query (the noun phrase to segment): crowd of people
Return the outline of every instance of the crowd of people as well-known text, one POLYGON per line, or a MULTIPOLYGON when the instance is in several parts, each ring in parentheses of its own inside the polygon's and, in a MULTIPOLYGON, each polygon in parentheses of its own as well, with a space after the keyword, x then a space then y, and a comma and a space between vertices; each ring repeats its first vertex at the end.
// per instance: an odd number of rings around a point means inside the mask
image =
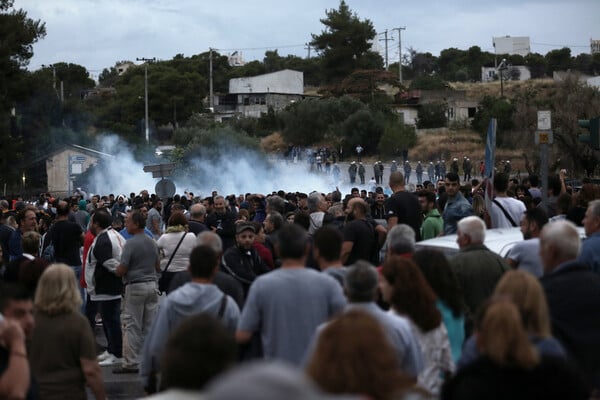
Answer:
POLYGON ((488 186, 492 199, 485 200, 486 185, 452 170, 435 180, 419 182, 419 191, 412 192, 405 174, 396 166, 385 185, 380 177, 372 192, 354 186, 349 192, 311 193, 274 192, 267 194, 222 195, 216 192, 201 197, 188 192, 164 200, 146 190, 128 195, 76 195, 57 199, 47 192, 34 201, 1 199, 0 241, 2 254, 0 304, 0 398, 86 398, 86 384, 97 399, 106 398, 101 367, 111 367, 114 374, 138 374, 146 393, 160 399, 191 398, 201 393, 208 398, 324 398, 328 395, 364 399, 437 398, 448 399, 511 398, 587 399, 600 396, 600 187, 587 181, 578 191, 567 186, 563 174, 550 177, 547 195, 543 200, 536 175, 520 181, 501 171, 488 186), (488 228, 520 228, 524 238, 503 258, 484 246, 488 228), (416 242, 444 235, 454 235, 460 251, 449 257, 433 249, 416 250, 416 242), (98 353, 93 332, 100 323, 108 345, 98 353))

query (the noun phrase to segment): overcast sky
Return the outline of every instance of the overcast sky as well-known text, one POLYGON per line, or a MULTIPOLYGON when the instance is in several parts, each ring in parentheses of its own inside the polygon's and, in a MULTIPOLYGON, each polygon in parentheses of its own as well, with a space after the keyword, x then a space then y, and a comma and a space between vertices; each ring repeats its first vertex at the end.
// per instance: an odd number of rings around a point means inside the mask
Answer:
MULTIPOLYGON (((95 78, 105 68, 113 66, 116 61, 150 57, 167 60, 180 53, 189 56, 207 51, 209 47, 218 48, 223 55, 239 49, 246 61, 263 58, 265 50, 277 48, 280 55, 295 54, 303 57, 308 56, 304 44, 311 40, 311 33, 318 34, 324 28, 320 21, 325 15, 325 10, 339 7, 339 0, 230 0, 218 1, 196 0, 15 0, 14 7, 26 10, 31 18, 40 19, 46 23, 47 35, 34 46, 34 53, 29 68, 35 70, 45 63, 68 62, 84 65, 95 78)), ((465 49, 477 44, 485 51, 493 52, 492 36, 530 36, 532 51, 544 54, 551 50, 569 46, 573 55, 590 51, 590 38, 600 39, 600 0, 422 0, 418 1, 396 0, 348 0, 347 4, 362 19, 369 19, 379 34, 390 29, 389 63, 398 61, 398 33, 392 28, 407 27, 402 33, 403 54, 409 46, 420 52, 430 52, 437 56, 441 50, 452 47, 465 49)))

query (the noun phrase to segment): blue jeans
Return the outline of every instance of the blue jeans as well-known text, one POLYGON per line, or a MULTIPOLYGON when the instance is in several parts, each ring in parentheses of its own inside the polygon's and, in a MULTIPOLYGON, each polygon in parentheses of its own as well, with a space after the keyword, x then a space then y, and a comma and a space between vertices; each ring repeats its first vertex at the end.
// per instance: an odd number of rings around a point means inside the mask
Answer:
POLYGON ((86 310, 87 296, 86 289, 80 286, 80 280, 82 273, 82 265, 78 265, 76 266, 69 266, 74 270, 79 288, 82 304, 80 310, 82 314, 86 315, 86 310))

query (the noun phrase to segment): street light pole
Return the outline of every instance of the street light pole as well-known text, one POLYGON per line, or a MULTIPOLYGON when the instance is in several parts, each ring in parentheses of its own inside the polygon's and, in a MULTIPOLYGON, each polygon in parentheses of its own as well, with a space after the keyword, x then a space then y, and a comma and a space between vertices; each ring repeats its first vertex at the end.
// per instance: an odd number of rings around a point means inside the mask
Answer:
POLYGON ((149 123, 148 100, 148 89, 147 74, 148 70, 147 66, 148 66, 147 62, 156 60, 156 58, 152 57, 154 58, 136 58, 137 61, 143 61, 145 62, 144 67, 145 65, 145 135, 146 143, 149 144, 149 123))
POLYGON ((211 112, 214 112, 214 107, 213 88, 213 58, 212 60, 213 52, 213 48, 209 48, 209 107, 211 112))
POLYGON ((402 77, 402 53, 401 36, 401 32, 402 30, 406 30, 406 27, 397 27, 399 28, 395 28, 392 30, 397 30, 399 35, 398 41, 399 57, 399 82, 401 85, 403 80, 402 77))

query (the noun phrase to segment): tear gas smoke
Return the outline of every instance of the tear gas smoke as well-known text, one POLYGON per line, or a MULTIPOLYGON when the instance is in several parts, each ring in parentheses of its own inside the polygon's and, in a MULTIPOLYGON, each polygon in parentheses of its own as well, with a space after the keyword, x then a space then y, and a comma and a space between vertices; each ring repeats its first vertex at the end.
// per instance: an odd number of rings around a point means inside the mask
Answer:
MULTIPOLYGON (((192 192, 197 196, 209 196, 214 189, 221 194, 268 193, 279 190, 309 193, 315 190, 326 193, 334 190, 338 184, 343 193, 351 188, 347 182, 334 182, 333 176, 322 173, 311 173, 305 160, 294 163, 272 157, 268 158, 262 153, 244 148, 227 146, 227 151, 222 151, 210 161, 197 158, 191 160, 189 169, 197 172, 185 174, 177 171, 171 179, 175 183, 176 193, 182 194, 186 191, 192 192)), ((113 156, 104 160, 102 168, 97 168, 90 176, 87 186, 88 192, 101 194, 120 193, 128 194, 132 192, 138 193, 145 188, 152 194, 155 190, 155 186, 159 179, 152 178, 152 174, 143 172, 144 163, 136 160, 130 148, 116 136, 106 136, 99 141, 100 150, 113 156)), ((167 163, 166 159, 152 161, 154 163, 167 163)), ((341 166, 341 177, 345 177, 345 167, 341 166)))

